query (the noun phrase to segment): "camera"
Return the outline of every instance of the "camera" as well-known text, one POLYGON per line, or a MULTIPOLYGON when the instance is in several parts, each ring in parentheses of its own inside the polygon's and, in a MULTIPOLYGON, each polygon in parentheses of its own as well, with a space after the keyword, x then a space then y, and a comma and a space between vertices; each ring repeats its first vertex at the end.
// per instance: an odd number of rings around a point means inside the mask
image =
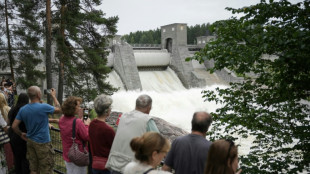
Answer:
POLYGON ((44 89, 44 94, 46 95, 47 94, 51 94, 51 89, 44 89))
POLYGON ((89 110, 88 109, 84 109, 83 118, 85 120, 87 120, 89 116, 89 110))

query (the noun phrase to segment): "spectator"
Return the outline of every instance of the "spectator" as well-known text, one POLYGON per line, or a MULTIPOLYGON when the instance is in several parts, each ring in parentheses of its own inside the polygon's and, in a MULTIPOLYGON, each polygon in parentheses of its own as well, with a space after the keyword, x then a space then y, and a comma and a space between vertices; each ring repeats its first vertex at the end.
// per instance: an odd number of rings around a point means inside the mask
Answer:
POLYGON ((210 147, 211 143, 210 141, 206 140, 205 136, 212 121, 211 115, 205 112, 197 112, 193 114, 192 125, 192 130, 191 134, 185 136, 179 137, 173 141, 171 149, 168 154, 166 158, 164 163, 163 170, 168 171, 175 170, 175 174, 202 174, 204 170, 208 152, 210 147))
POLYGON ((51 89, 51 94, 55 107, 45 103, 41 103, 41 92, 39 87, 35 86, 30 86, 27 91, 28 96, 31 102, 20 109, 13 123, 12 127, 16 134, 22 138, 27 141, 27 158, 29 161, 31 173, 53 173, 54 161, 53 157, 55 152, 52 146, 50 137, 48 121, 48 114, 61 113, 61 109, 56 97, 56 93, 55 89, 51 89), (18 128, 21 122, 25 122, 27 133, 23 132, 18 128))
POLYGON ((155 168, 159 165, 161 161, 165 156, 168 152, 170 148, 170 144, 169 140, 165 138, 158 133, 154 132, 148 132, 139 137, 133 138, 130 143, 131 148, 135 153, 135 157, 137 161, 133 161, 131 162, 125 167, 124 174, 170 174, 170 172, 155 170, 155 168))
MULTIPOLYGON (((69 160, 68 155, 69 150, 73 143, 72 138, 72 129, 73 121, 76 117, 74 116, 79 113, 80 109, 80 104, 82 103, 82 99, 78 97, 70 96, 64 101, 62 105, 62 109, 63 115, 60 119, 59 121, 59 125, 62 143, 63 151, 63 158, 64 158, 67 171, 67 174, 86 174, 87 172, 87 166, 78 166, 69 160)), ((76 119, 76 128, 75 126, 76 137, 75 141, 78 145, 80 151, 84 151, 84 147, 87 148, 87 142, 89 138, 88 135, 88 126, 90 122, 90 118, 83 123, 84 120, 78 119, 76 119)))
MULTIPOLYGON (((97 158, 103 158, 107 159, 109 155, 110 151, 115 135, 113 128, 109 126, 106 122, 106 118, 110 115, 111 111, 111 109, 112 99, 106 95, 102 94, 97 97, 94 101, 94 107, 97 114, 97 118, 93 120, 90 124, 89 129, 89 137, 92 157, 93 161, 97 158)), ((106 167, 103 165, 100 167, 92 165, 92 173, 95 174, 110 174, 109 170, 107 169, 103 169, 106 167)))
POLYGON ((137 98, 136 103, 136 109, 128 113, 124 113, 120 119, 119 125, 115 136, 106 166, 109 170, 110 169, 112 174, 116 174, 123 173, 126 165, 134 159, 134 154, 129 145, 132 138, 143 135, 146 132, 152 131, 159 132, 159 131, 155 123, 149 115, 150 111, 152 107, 152 100, 150 96, 146 95, 142 95, 137 98))
POLYGON ((4 85, 6 82, 5 76, 3 76, 1 82, 0 86, 4 86, 4 85))
POLYGON ((11 108, 14 104, 14 93, 12 87, 12 85, 10 85, 7 83, 4 85, 7 96, 6 96, 8 103, 8 104, 11 108))
POLYGON ((9 77, 6 81, 6 83, 9 87, 13 85, 13 83, 9 77))
POLYGON ((0 86, 0 91, 3 95, 4 93, 5 98, 7 98, 7 95, 6 88, 3 87, 5 86, 0 86))
MULTIPOLYGON (((0 144, 0 173, 3 174, 7 173, 8 171, 7 163, 6 159, 5 148, 4 144, 0 144)), ((0 129, 1 129, 6 133, 8 132, 8 128, 7 123, 4 119, 0 111, 0 129)), ((0 95, 2 95, 1 93, 0 95)))
POLYGON ((242 170, 237 171, 238 165, 238 150, 233 141, 229 140, 218 140, 213 143, 212 144, 209 150, 206 166, 204 174, 219 174, 217 173, 226 174, 240 174, 242 170))
POLYGON ((0 110, 3 117, 7 124, 8 122, 8 112, 9 112, 11 108, 8 106, 5 96, 1 93, 0 94, 0 110))
MULTIPOLYGON (((13 152, 14 156, 15 172, 18 174, 28 174, 30 173, 28 160, 26 158, 26 154, 27 150, 26 141, 24 140, 11 129, 9 129, 9 132, 10 142, 13 152)), ((21 107, 29 103, 29 98, 26 93, 21 93, 18 98, 16 105, 10 110, 8 114, 10 125, 11 127, 12 125, 14 120, 21 107)), ((26 128, 24 123, 23 122, 19 125, 19 129, 23 132, 27 132, 26 128)))

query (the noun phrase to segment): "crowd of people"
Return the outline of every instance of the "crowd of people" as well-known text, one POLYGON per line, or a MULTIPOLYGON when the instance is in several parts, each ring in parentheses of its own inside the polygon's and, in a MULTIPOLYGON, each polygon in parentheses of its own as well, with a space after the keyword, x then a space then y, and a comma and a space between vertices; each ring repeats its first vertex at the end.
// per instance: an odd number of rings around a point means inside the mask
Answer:
POLYGON ((1 82, 0 87, 0 91, 5 97, 7 101, 8 105, 8 106, 12 107, 14 104, 14 94, 15 96, 17 92, 16 91, 16 84, 11 80, 13 79, 7 78, 6 80, 5 76, 3 76, 1 82))
MULTIPOLYGON (((0 107, 1 105, 0 122, 1 130, 9 135, 10 141, 14 156, 15 169, 16 173, 25 174, 31 173, 34 174, 38 173, 45 174, 53 173, 54 163, 54 151, 51 142, 49 127, 49 123, 58 123, 62 142, 63 153, 67 174, 84 174, 88 173, 99 174, 167 174, 171 173, 182 174, 231 174, 240 173, 241 170, 237 171, 238 167, 238 150, 233 141, 227 140, 219 140, 211 142, 206 139, 206 134, 212 122, 212 116, 206 112, 195 112, 191 121, 192 129, 190 134, 176 138, 172 143, 161 134, 153 119, 149 114, 152 108, 152 98, 148 95, 140 95, 136 100, 136 104, 135 109, 122 115, 119 120, 119 124, 116 131, 105 121, 111 112, 111 107, 113 102, 110 96, 103 94, 96 97, 94 101, 94 109, 97 115, 95 119, 91 120, 77 117, 81 109, 82 98, 74 96, 68 96, 61 106, 57 100, 56 95, 56 90, 52 88, 50 94, 53 100, 53 106, 42 102, 42 94, 40 88, 36 86, 32 86, 27 89, 27 93, 21 93, 18 97, 17 104, 10 109, 7 103, 4 94, 0 93, 0 107), (89 157, 90 161, 88 165, 81 165, 70 158, 69 154, 74 143, 76 143, 80 152, 89 152, 89 157), (63 114, 59 119, 50 119, 49 114, 63 114)), ((3 159, 5 155, 2 144, 0 144, 0 174, 8 172, 3 159)))

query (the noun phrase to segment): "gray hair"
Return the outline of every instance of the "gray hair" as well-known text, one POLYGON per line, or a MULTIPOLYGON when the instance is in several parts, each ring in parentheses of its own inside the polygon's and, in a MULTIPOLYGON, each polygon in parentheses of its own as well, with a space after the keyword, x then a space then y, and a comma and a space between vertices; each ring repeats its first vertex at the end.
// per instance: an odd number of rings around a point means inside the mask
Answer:
POLYGON ((149 95, 143 94, 145 95, 140 95, 136 100, 136 108, 144 108, 148 107, 152 105, 152 99, 149 95))
POLYGON ((37 97, 37 96, 41 91, 39 87, 37 86, 32 86, 28 88, 27 93, 27 94, 30 99, 31 100, 32 100, 37 97))
POLYGON ((98 116, 101 116, 108 112, 109 109, 113 101, 110 97, 104 94, 100 94, 102 95, 97 96, 94 101, 94 107, 96 112, 98 116))

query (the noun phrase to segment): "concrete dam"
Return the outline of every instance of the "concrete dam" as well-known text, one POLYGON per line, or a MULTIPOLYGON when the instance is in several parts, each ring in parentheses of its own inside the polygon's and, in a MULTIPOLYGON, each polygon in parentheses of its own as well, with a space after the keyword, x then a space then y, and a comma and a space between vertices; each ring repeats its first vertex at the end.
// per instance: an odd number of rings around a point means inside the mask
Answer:
MULTIPOLYGON (((199 45, 193 46, 187 46, 187 28, 186 24, 173 24, 161 27, 161 38, 162 44, 156 46, 150 47, 139 45, 130 45, 127 43, 117 39, 113 41, 108 59, 108 66, 114 69, 109 78, 111 84, 129 91, 134 90, 150 90, 150 84, 153 79, 162 76, 159 81, 167 80, 169 79, 175 81, 169 85, 176 83, 187 89, 194 88, 201 88, 207 85, 218 84, 224 84, 226 83, 214 74, 210 74, 206 71, 206 67, 195 61, 186 62, 185 58, 193 56, 194 52, 189 49, 200 49, 199 45), (150 74, 148 78, 144 78, 145 74, 150 74)), ((168 90, 178 89, 181 87, 172 87, 168 90)), ((159 83, 157 86, 161 88, 159 83)))

